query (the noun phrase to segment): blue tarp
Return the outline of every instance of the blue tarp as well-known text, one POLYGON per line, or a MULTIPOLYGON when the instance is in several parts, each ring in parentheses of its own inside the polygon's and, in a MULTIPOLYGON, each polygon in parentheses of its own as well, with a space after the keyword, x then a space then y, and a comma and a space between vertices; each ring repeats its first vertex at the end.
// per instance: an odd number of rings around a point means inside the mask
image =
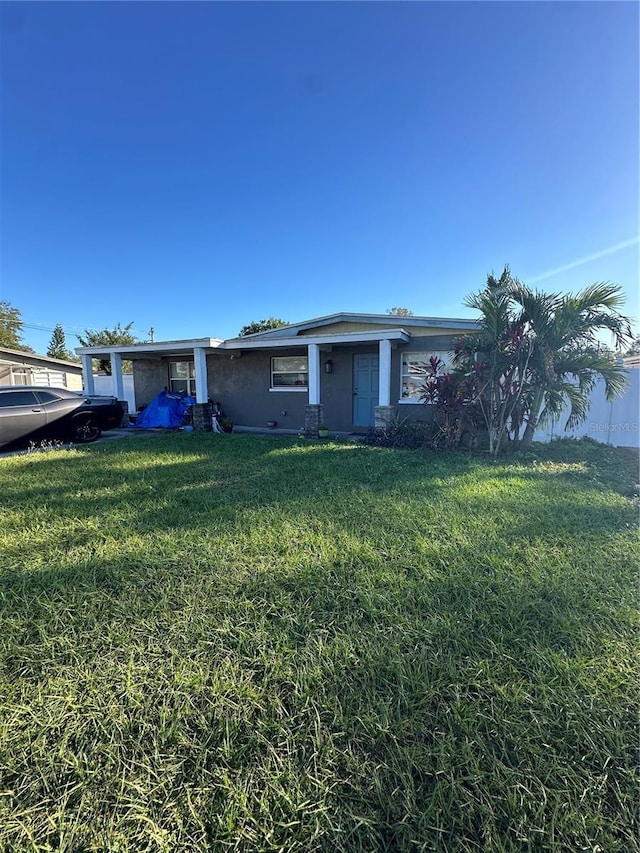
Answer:
POLYGON ((152 400, 144 410, 139 413, 133 426, 137 428, 150 428, 155 427, 176 428, 181 426, 186 412, 196 401, 193 397, 178 393, 174 393, 163 390, 152 400))

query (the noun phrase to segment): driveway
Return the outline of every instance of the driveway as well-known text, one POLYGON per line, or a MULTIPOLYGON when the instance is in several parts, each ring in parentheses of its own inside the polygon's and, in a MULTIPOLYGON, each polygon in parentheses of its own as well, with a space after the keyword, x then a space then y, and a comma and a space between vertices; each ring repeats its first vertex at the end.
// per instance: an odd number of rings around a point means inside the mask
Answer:
MULTIPOLYGON (((155 430, 141 430, 122 428, 105 431, 99 439, 91 443, 93 445, 120 439, 128 439, 158 432, 155 430)), ((0 450, 0 458, 22 455, 37 452, 24 447, 21 447, 8 450, 0 450)), ((67 449, 73 446, 66 442, 59 445, 62 449, 67 449)), ((80 447, 84 445, 79 444, 74 446, 80 447)))

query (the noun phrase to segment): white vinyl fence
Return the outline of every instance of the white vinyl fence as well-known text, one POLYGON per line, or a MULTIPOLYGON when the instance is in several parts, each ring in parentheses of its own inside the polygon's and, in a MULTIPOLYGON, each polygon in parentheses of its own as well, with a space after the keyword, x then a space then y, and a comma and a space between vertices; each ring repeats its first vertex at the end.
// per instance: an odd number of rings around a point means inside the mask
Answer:
MULTIPOLYGON (((98 375, 94 375, 95 393, 99 395, 116 395, 115 381, 112 376, 98 375)), ((134 378, 132 374, 123 374, 124 398, 128 404, 129 412, 135 412, 136 408, 135 404, 134 383, 134 378)))
POLYGON ((601 380, 592 393, 591 404, 586 420, 573 430, 564 430, 568 415, 568 409, 555 424, 539 428, 536 432, 534 440, 541 441, 548 441, 554 438, 568 437, 577 438, 588 436, 598 441, 620 447, 640 447, 640 368, 636 367, 628 370, 629 386, 623 394, 612 402, 605 401, 604 384, 601 380))

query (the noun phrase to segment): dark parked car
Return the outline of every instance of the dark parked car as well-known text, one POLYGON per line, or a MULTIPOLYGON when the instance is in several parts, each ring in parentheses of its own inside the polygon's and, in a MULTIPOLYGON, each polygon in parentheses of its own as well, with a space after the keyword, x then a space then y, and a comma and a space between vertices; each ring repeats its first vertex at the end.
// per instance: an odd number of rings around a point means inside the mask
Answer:
POLYGON ((20 442, 25 443, 47 439, 58 439, 79 442, 90 442, 96 440, 103 431, 119 426, 123 417, 123 408, 115 397, 105 396, 89 396, 66 389, 30 386, 0 386, 0 447, 20 442))

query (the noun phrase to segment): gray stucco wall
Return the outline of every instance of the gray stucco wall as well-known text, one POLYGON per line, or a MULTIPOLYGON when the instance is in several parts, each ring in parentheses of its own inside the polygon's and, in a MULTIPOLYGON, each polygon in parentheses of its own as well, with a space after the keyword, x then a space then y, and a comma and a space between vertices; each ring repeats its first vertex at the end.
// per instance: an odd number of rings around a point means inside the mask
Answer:
POLYGON ((211 399, 220 403, 225 413, 235 424, 245 426, 266 427, 267 421, 273 420, 277 422, 277 428, 297 430, 304 426, 304 410, 308 400, 307 391, 270 391, 271 356, 300 355, 301 349, 281 349, 277 351, 247 350, 238 355, 238 351, 217 353, 207 357, 208 381, 208 392, 211 399))
MULTIPOLYGON (((220 403, 228 416, 238 425, 264 427, 271 420, 277 421, 277 428, 300 429, 304 423, 304 410, 308 399, 306 391, 269 391, 271 355, 300 355, 301 349, 269 351, 244 351, 240 357, 232 358, 229 352, 208 356, 208 386, 209 396, 220 403)), ((324 406, 324 420, 331 429, 339 431, 352 431, 356 429, 353 419, 354 379, 354 356, 358 354, 378 354, 377 342, 353 347, 336 347, 320 353, 321 369, 321 401, 324 406), (323 372, 326 359, 332 360, 332 374, 323 372)), ((438 335, 412 339, 408 344, 401 344, 392 350, 391 383, 391 403, 401 416, 414 420, 429 420, 431 416, 430 407, 413 403, 400 403, 402 352, 407 351, 437 351, 451 349, 456 336, 438 335)))
POLYGON ((157 359, 137 359, 133 361, 133 369, 135 402, 137 409, 147 405, 154 397, 168 385, 168 361, 157 359))
MULTIPOLYGON (((271 357, 275 354, 279 356, 307 354, 303 349, 279 349, 268 351, 245 351, 240 358, 231 359, 229 354, 209 356, 208 361, 209 385, 209 395, 221 404, 224 411, 237 425, 266 427, 267 421, 273 420, 277 422, 277 428, 298 430, 304 427, 304 411, 309 399, 307 390, 296 391, 270 390, 271 357)), ((355 354, 376 353, 377 344, 361 347, 336 347, 330 351, 321 351, 320 399, 324 407, 324 421, 333 431, 352 431, 354 427, 352 420, 353 398, 353 359, 355 354), (332 362, 332 374, 324 373, 324 364, 329 358, 332 362)))
MULTIPOLYGON (((225 351, 209 354, 207 358, 208 380, 208 396, 219 404, 236 425, 266 428, 268 421, 276 421, 277 428, 297 430, 304 426, 304 411, 308 401, 307 391, 294 391, 270 390, 271 356, 301 355, 307 348, 265 350, 225 351)), ((321 401, 324 406, 324 421, 333 430, 350 432, 356 429, 353 420, 354 380, 354 356, 358 354, 378 354, 378 344, 373 343, 350 347, 335 346, 329 351, 321 351, 321 401), (323 372, 326 359, 332 360, 332 374, 323 372)), ((411 403, 399 403, 402 353, 406 351, 435 351, 451 349, 454 338, 451 334, 413 338, 408 344, 400 344, 392 349, 391 384, 391 403, 402 417, 407 417, 411 420, 430 420, 430 407, 411 403)), ((134 364, 134 381, 137 406, 145 405, 168 384, 168 359, 136 360, 134 364)))

